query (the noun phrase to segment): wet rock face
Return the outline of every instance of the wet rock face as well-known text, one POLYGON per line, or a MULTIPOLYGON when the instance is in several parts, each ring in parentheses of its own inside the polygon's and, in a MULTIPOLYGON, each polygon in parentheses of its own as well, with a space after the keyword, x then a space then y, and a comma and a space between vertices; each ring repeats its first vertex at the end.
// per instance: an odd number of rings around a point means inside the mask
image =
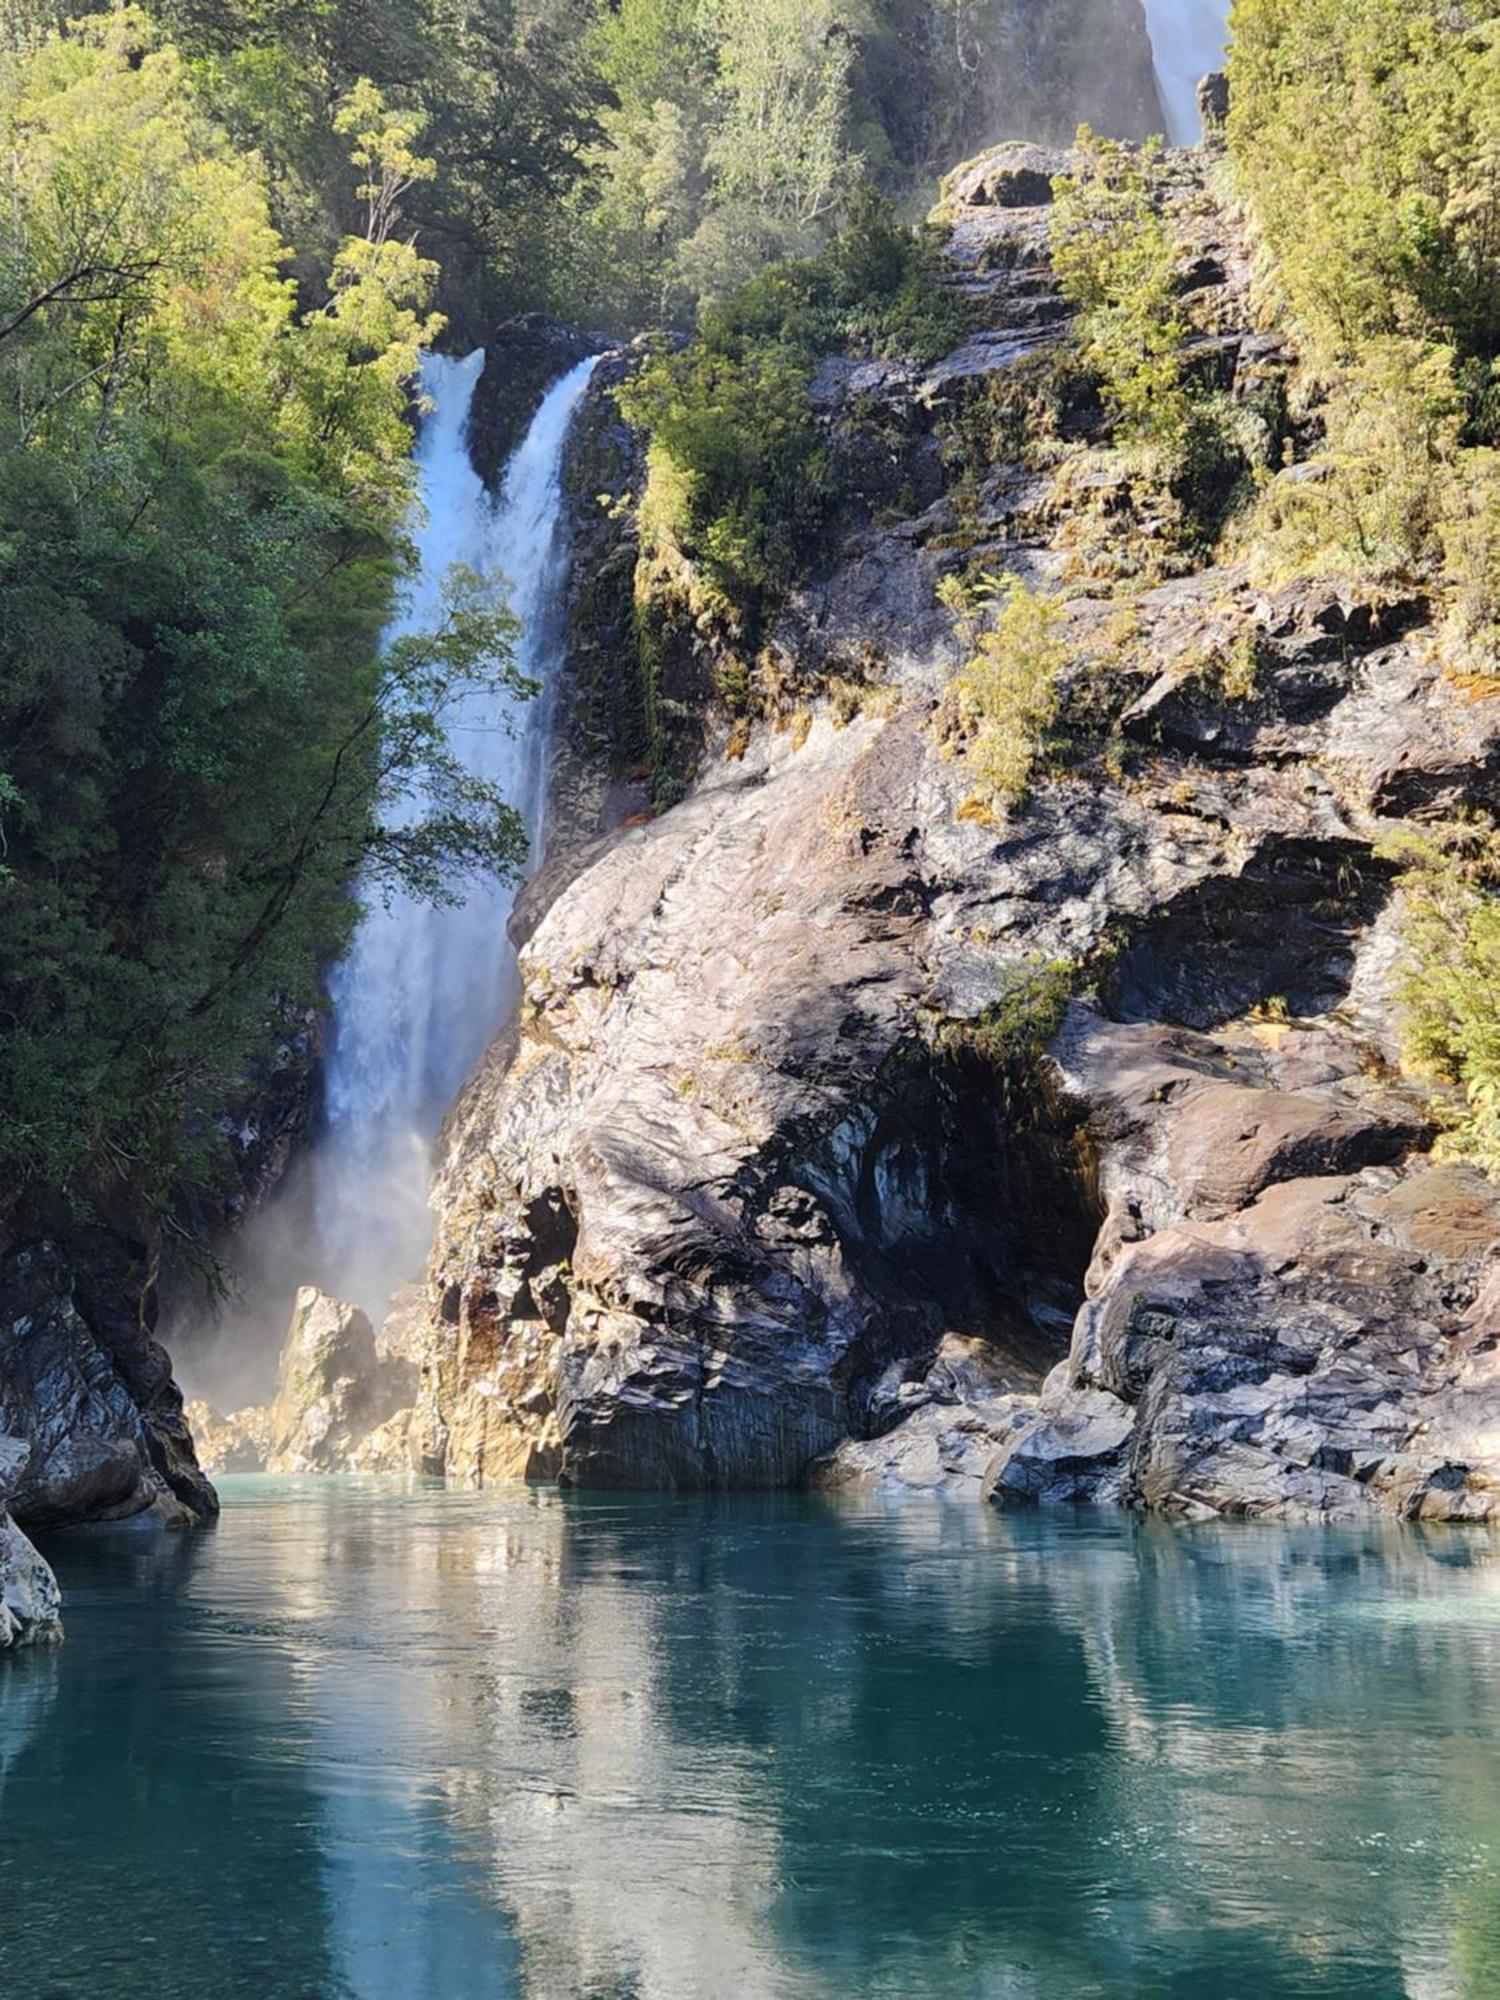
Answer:
POLYGON ((1426 1109, 1371 1071, 1372 1047, 1344 1022, 1260 1023, 1215 1036, 1113 1023, 1095 1006, 1075 1007, 1054 1051, 1069 1085, 1092 1104, 1109 1212, 1066 1365, 1048 1382, 1033 1426, 1013 1438, 988 1475, 996 1500, 1123 1500, 1168 1511, 1353 1517, 1386 1510, 1430 1518, 1488 1518, 1500 1508, 1500 1381, 1489 1360, 1497 1335, 1490 1273, 1500 1228, 1500 1194, 1474 1171, 1429 1160, 1426 1109))
POLYGON ((39 1241, 14 1248, 0 1260, 0 1433, 23 1437, 29 1446, 26 1468, 16 1477, 10 1496, 11 1511, 22 1524, 39 1526, 125 1519, 149 1512, 172 1524, 208 1517, 217 1511, 216 1495, 198 1465, 168 1358, 141 1320, 142 1304, 119 1265, 130 1260, 104 1241, 91 1250, 39 1241))
POLYGON ((603 336, 591 335, 536 312, 519 316, 501 325, 486 341, 486 363, 472 405, 468 440, 473 463, 488 487, 495 488, 547 390, 574 365, 610 344, 603 336))
MULTIPOLYGON (((640 825, 589 815, 526 912, 525 1007, 454 1111, 445 1136, 415 1435, 424 1466, 456 1477, 675 1488, 802 1482, 1230 1512, 1489 1512, 1495 1194, 1473 1174, 1431 1160, 1431 1115, 1395 1078, 1395 887, 1379 852, 1393 820, 1495 805, 1500 706, 1448 686, 1422 600, 1301 585, 1261 594, 1233 568, 1181 575, 1138 596, 1130 641, 1112 637, 1113 607, 1072 591, 1063 702, 1071 759, 1039 773, 1024 811, 982 814, 933 717, 961 654, 936 586, 968 560, 1042 581, 1070 574, 1077 506, 1130 509, 1118 466, 1090 450, 1087 409, 1064 415, 1078 476, 1065 504, 1024 465, 982 467, 957 511, 937 434, 1067 325, 1047 260, 1051 156, 1011 146, 965 170, 949 187, 954 279, 984 310, 985 328, 932 370, 832 358, 813 386, 835 461, 859 467, 836 556, 783 613, 766 651, 805 706, 795 726, 735 727, 709 703, 696 716, 704 755, 684 801, 640 825), (1062 966, 1098 993, 1018 1038, 1037 971, 1062 966), (1204 663, 1247 653, 1256 672, 1234 696, 1204 663)), ((1186 161, 1173 197, 1196 230, 1183 264, 1211 333, 1199 357, 1231 396, 1259 393, 1286 356, 1247 320, 1248 261, 1186 161)), ((605 439, 628 491, 629 443, 605 439)))
POLYGON ((32 1450, 24 1440, 0 1435, 0 1654, 13 1648, 54 1643, 62 1638, 59 1589, 49 1566, 18 1528, 8 1512, 10 1494, 23 1475, 32 1450))

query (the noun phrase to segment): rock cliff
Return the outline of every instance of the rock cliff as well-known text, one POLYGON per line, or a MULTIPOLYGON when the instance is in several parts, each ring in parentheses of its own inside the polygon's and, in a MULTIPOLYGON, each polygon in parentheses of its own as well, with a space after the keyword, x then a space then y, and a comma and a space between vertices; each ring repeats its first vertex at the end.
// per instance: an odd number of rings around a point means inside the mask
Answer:
POLYGON ((268 1473, 286 1476, 349 1471, 394 1472, 422 1469, 420 1459, 413 1461, 412 1408, 418 1388, 418 1368, 411 1343, 422 1318, 416 1294, 402 1294, 378 1335, 366 1313, 306 1286, 299 1292, 281 1354, 276 1397, 269 1405, 243 1409, 226 1417, 200 1401, 187 1411, 203 1464, 209 1473, 268 1473))
MULTIPOLYGON (((731 715, 711 629, 681 632, 654 695, 668 722, 680 803, 651 815, 631 771, 645 721, 627 657, 640 461, 600 385, 582 439, 571 721, 563 737, 552 864, 525 909, 524 1008, 449 1120, 417 1424, 428 1462, 454 1476, 674 1488, 852 1481, 1222 1512, 1484 1516, 1500 1509, 1500 1307, 1491 1275, 1500 1199, 1475 1172, 1432 1159, 1432 1110, 1400 1077, 1395 996, 1400 909, 1384 842, 1399 823, 1495 804, 1500 702, 1447 681, 1421 598, 1309 585, 1257 591, 1242 570, 1158 559, 1163 532, 1097 436, 1086 398, 1059 416, 1065 448, 1042 468, 1004 447, 1008 411, 1068 330, 1047 255, 1052 154, 1013 146, 970 164, 944 191, 952 280, 977 303, 977 331, 934 368, 830 358, 814 385, 843 500, 832 556, 778 619, 755 670, 767 699, 731 715), (976 812, 941 713, 962 650, 937 586, 974 562, 1042 583, 1066 609, 1065 738, 1022 811, 976 812), (1097 577, 1103 547, 1143 572, 1126 618, 1097 577)), ((1172 162, 1170 199, 1196 331, 1187 358, 1248 412, 1278 393, 1286 346, 1251 322, 1248 259, 1193 158, 1172 162)))

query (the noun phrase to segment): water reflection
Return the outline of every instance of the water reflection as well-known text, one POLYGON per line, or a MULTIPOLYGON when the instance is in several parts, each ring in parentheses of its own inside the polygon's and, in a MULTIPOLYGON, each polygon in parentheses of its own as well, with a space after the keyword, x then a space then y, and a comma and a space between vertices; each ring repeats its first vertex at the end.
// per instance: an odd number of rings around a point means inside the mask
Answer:
POLYGON ((1454 1534, 1335 1533, 1019 1519, 934 1507, 846 1510, 813 1501, 609 1502, 242 1482, 216 1534, 191 1538, 80 1537, 52 1544, 70 1600, 70 1646, 0 1673, 0 1965, 12 1986, 91 2000, 116 1993, 360 1999, 845 2000, 845 1996, 1338 1995, 1436 2000, 1500 1992, 1500 1542, 1454 1534))

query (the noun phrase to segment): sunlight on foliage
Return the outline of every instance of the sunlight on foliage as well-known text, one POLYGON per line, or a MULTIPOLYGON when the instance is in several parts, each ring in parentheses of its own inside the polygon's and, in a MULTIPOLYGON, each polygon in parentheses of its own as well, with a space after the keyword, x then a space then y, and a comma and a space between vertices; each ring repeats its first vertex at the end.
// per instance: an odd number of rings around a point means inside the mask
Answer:
POLYGON ((1408 1058, 1416 1070, 1456 1087, 1461 1107, 1453 1118, 1449 1146, 1500 1176, 1500 839, 1492 827, 1476 825, 1437 836, 1405 836, 1389 844, 1389 857, 1403 863, 1404 938, 1409 964, 1402 986, 1408 1058))
POLYGON ((413 485, 409 400, 420 353, 442 327, 430 308, 436 268, 390 230, 392 192, 413 178, 415 124, 357 87, 349 120, 373 226, 338 245, 317 299, 301 308, 259 156, 239 149, 205 108, 194 69, 139 10, 126 6, 0 54, 0 744, 0 1102, 0 1172, 13 1195, 37 1188, 86 1210, 120 1177, 148 1205, 214 1171, 215 1118, 292 1012, 318 1002, 323 969, 356 920, 352 878, 441 898, 465 872, 515 869, 523 841, 507 803, 469 779, 448 750, 444 722, 465 688, 514 681, 510 615, 471 579, 459 579, 439 630, 380 651, 377 642, 409 564, 413 485))
POLYGON ((1023 802, 1059 707, 1058 681, 1070 657, 1060 633, 1064 615, 1058 605, 1016 577, 982 577, 975 586, 950 577, 939 589, 940 600, 955 613, 960 637, 971 656, 954 681, 943 720, 950 745, 959 750, 976 786, 971 803, 976 815, 1023 802))
POLYGON ((1054 181, 1052 263, 1065 297, 1079 311, 1077 337, 1084 362, 1096 373, 1106 402, 1117 416, 1123 441, 1170 444, 1180 437, 1187 424, 1190 403, 1182 382, 1180 350, 1188 328, 1175 303, 1174 253, 1167 227, 1153 197, 1153 172, 1160 150, 1154 145, 1139 149, 1097 137, 1085 127, 1077 136, 1078 170, 1054 181))

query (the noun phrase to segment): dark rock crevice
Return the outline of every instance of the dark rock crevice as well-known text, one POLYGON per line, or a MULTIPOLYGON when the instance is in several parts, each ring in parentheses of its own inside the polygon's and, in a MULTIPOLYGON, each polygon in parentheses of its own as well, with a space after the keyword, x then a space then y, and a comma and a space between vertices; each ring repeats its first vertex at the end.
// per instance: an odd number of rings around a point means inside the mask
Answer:
POLYGON ((787 1171, 817 1199, 831 1219, 849 1269, 868 1305, 869 1334, 847 1370, 852 1428, 867 1436, 888 1427, 918 1385, 940 1364, 946 1344, 959 1342, 995 1388, 1033 1388, 1064 1353, 1102 1217, 1079 1113, 1048 1086, 1038 1068, 1005 1072, 982 1054, 915 1048, 898 1056, 874 1107, 843 1126, 833 1146, 811 1147, 787 1171))
POLYGON ((1352 837, 1342 840, 1270 840, 1259 846, 1241 870, 1192 885, 1133 930, 1105 985, 1109 1009, 1121 1022, 1161 1022, 1198 1029, 1211 1029, 1265 1006, 1294 1017, 1313 1017, 1337 1007, 1347 992, 1359 943, 1390 898, 1393 869, 1373 857, 1369 844, 1352 837))

